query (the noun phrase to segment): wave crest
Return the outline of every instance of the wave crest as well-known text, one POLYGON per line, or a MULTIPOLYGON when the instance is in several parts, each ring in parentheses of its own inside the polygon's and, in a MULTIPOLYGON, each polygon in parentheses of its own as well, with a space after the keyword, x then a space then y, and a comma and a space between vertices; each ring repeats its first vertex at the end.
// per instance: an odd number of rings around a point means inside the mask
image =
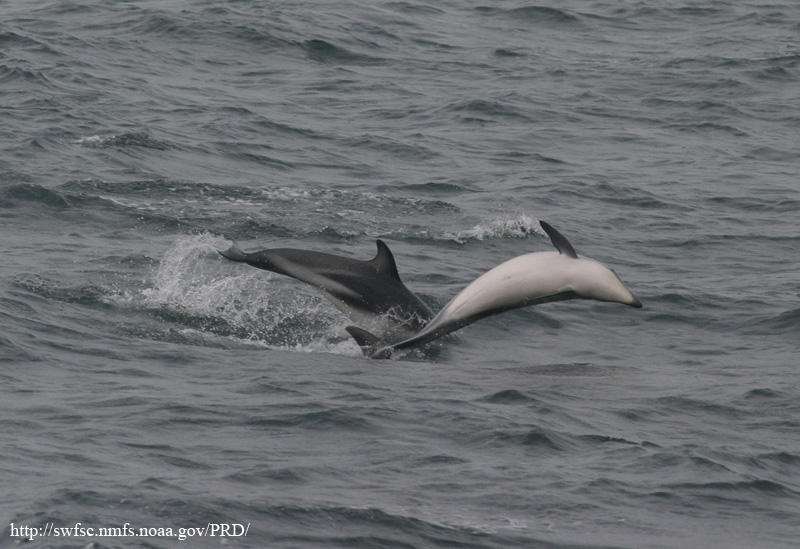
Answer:
POLYGON ((451 240, 461 244, 471 241, 482 241, 497 238, 525 238, 533 234, 546 235, 541 228, 537 219, 526 214, 522 213, 514 215, 506 215, 479 223, 470 228, 454 232, 446 232, 438 239, 443 240, 451 240))

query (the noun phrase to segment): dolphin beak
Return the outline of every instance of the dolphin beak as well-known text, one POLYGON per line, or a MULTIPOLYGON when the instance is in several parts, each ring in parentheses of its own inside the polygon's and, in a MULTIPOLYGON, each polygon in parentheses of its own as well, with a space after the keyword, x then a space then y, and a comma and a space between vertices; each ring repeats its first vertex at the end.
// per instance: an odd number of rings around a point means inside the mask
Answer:
POLYGON ((643 306, 641 302, 640 302, 638 298, 632 294, 631 295, 632 301, 626 304, 632 307, 637 308, 642 308, 643 306))

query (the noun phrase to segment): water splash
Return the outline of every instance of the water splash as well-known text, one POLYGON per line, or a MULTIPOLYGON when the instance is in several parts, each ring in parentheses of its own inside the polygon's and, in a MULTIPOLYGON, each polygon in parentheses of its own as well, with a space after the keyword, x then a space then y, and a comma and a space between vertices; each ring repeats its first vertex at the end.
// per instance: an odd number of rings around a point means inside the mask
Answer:
POLYGON ((525 238, 532 234, 546 235, 540 227, 538 220, 524 213, 512 215, 506 215, 480 223, 470 228, 454 232, 446 232, 441 235, 440 240, 451 240, 461 244, 471 241, 482 241, 495 238, 525 238))
POLYGON ((171 145, 153 138, 144 133, 139 133, 134 132, 102 137, 98 135, 83 137, 77 139, 72 143, 90 148, 97 148, 101 149, 108 148, 125 148, 136 147, 160 150, 167 150, 171 145))
POLYGON ((288 350, 359 355, 358 349, 343 330, 348 321, 321 297, 311 293, 290 279, 226 261, 216 251, 228 247, 230 243, 222 238, 206 233, 198 235, 181 237, 165 253, 155 273, 152 287, 142 291, 139 299, 144 306, 162 320, 179 324, 178 334, 190 335, 189 339, 196 341, 201 334, 208 334, 202 340, 211 344, 220 337, 242 343, 288 350))

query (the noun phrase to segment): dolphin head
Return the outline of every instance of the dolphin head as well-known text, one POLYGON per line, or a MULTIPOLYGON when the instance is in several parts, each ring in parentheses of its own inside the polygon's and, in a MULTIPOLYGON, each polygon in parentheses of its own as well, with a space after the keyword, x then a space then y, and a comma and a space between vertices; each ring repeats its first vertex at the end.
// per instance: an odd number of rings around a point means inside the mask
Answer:
POLYGON ((613 270, 596 261, 580 257, 581 268, 574 271, 574 290, 582 297, 600 301, 620 303, 641 309, 642 304, 628 289, 613 270))
POLYGON ((571 290, 583 298, 609 302, 621 303, 637 308, 641 308, 642 304, 627 288, 615 272, 599 262, 578 256, 574 248, 562 234, 546 222, 540 220, 540 225, 550 238, 552 243, 562 257, 572 262, 571 277, 571 290))

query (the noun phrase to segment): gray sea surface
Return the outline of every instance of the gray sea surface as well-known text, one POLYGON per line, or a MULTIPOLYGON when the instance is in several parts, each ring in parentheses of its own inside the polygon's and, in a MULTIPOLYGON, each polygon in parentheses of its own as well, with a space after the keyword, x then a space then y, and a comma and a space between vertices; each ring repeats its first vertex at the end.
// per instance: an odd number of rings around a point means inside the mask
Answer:
POLYGON ((409 1, 7 0, 0 7, 0 547, 497 548, 790 548, 800 540, 800 5, 793 1, 409 1), (403 281, 436 311, 475 277, 513 256, 552 249, 537 220, 554 224, 582 254, 611 266, 645 305, 642 310, 590 300, 547 304, 485 319, 460 331, 460 345, 438 345, 383 361, 366 360, 344 329, 351 322, 311 288, 297 281, 227 261, 216 253, 236 239, 248 251, 272 247, 301 248, 369 260, 380 237, 393 249, 403 281))

